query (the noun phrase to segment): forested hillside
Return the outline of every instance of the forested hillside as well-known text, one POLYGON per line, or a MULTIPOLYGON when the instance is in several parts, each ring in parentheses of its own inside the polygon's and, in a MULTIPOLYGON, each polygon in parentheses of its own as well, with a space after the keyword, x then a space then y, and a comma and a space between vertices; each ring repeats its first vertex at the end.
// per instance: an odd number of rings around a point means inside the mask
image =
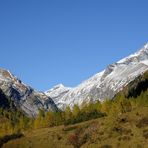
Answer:
MULTIPOLYGON (((9 99, 5 98, 5 107, 1 105, 1 123, 0 128, 1 132, 1 143, 4 143, 10 140, 2 140, 8 136, 5 135, 16 135, 13 137, 20 139, 8 142, 4 147, 11 147, 12 145, 20 147, 40 147, 43 143, 44 147, 52 147, 53 143, 57 147, 75 147, 73 148, 86 147, 122 147, 124 142, 124 146, 137 147, 146 147, 148 140, 148 76, 148 72, 145 72, 143 75, 138 77, 127 86, 120 92, 111 100, 106 98, 105 102, 98 102, 90 104, 84 104, 80 107, 75 105, 72 111, 68 106, 65 111, 55 112, 49 112, 45 113, 44 111, 40 110, 38 117, 33 119, 29 119, 23 115, 13 107, 9 101, 9 99), (20 134, 25 137, 20 138, 20 134)), ((4 99, 5 96, 2 96, 2 98, 4 99)))

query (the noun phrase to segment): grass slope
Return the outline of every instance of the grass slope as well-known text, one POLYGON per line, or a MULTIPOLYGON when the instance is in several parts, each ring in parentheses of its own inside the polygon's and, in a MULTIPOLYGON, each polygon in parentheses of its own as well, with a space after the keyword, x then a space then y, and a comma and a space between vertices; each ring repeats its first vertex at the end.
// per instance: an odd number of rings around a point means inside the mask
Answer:
POLYGON ((78 137, 78 139, 74 139, 74 143, 78 143, 77 147, 88 148, 99 148, 97 147, 104 148, 120 148, 118 147, 125 148, 147 148, 148 146, 148 107, 139 107, 132 111, 127 113, 124 113, 116 117, 115 121, 109 117, 104 117, 102 118, 89 121, 78 124, 67 126, 60 126, 51 128, 47 128, 35 130, 28 133, 26 132, 22 138, 10 141, 2 146, 4 148, 54 148, 73 148, 73 147, 70 142, 70 138, 77 133, 78 137))

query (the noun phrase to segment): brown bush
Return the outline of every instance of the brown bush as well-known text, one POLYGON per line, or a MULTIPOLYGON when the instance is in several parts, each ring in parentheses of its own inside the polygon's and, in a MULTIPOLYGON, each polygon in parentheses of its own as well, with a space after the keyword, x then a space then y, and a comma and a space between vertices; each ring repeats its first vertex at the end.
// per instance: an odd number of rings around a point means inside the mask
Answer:
POLYGON ((89 134, 85 133, 83 129, 81 128, 80 128, 76 129, 76 130, 72 135, 71 133, 68 137, 68 143, 72 145, 73 145, 74 148, 79 148, 85 143, 86 143, 89 138, 89 134))
POLYGON ((148 130, 144 130, 143 133, 143 137, 145 137, 145 139, 148 139, 148 130))
POLYGON ((143 118, 139 120, 136 126, 139 128, 140 128, 144 127, 148 125, 148 117, 143 117, 143 118))
POLYGON ((115 128, 114 126, 113 131, 117 132, 121 134, 130 134, 132 132, 131 129, 129 129, 119 126, 116 127, 115 128))
POLYGON ((110 145, 103 145, 99 148, 112 148, 112 146, 110 145))
POLYGON ((70 136, 69 134, 68 141, 71 145, 73 145, 74 148, 79 148, 80 146, 79 142, 79 138, 78 135, 74 134, 71 134, 70 136))

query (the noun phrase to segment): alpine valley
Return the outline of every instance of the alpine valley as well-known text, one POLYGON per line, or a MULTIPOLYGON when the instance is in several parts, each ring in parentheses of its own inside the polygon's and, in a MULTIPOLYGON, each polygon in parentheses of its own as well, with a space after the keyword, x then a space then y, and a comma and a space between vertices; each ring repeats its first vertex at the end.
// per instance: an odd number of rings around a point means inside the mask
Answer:
POLYGON ((96 74, 87 80, 86 80, 74 88, 66 87, 62 84, 57 85, 45 92, 38 91, 27 85, 15 76, 9 71, 4 69, 0 69, 0 147, 7 148, 84 148, 148 148, 148 44, 147 44, 135 53, 119 61, 108 66, 103 71, 96 74))
POLYGON ((110 65, 103 71, 96 74, 87 80, 86 80, 74 88, 66 87, 64 85, 60 84, 56 86, 45 92, 40 92, 35 90, 29 86, 25 84, 11 73, 8 71, 0 68, 0 88, 3 93, 14 102, 14 105, 21 110, 30 117, 34 117, 38 114, 38 110, 41 109, 47 111, 51 110, 52 111, 64 110, 69 105, 72 109, 75 104, 79 106, 85 103, 100 101, 102 101, 107 98, 112 99, 116 94, 137 77, 143 73, 148 70, 148 44, 135 53, 117 62, 110 65))

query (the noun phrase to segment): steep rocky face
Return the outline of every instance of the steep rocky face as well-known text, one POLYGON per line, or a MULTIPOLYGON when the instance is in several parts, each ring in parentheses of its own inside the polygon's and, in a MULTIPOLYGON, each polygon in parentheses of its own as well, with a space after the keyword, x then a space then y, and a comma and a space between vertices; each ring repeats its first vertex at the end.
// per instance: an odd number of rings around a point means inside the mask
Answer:
POLYGON ((33 117, 37 115, 39 109, 44 109, 45 111, 49 110, 53 111, 57 111, 57 108, 55 104, 52 99, 43 93, 41 92, 36 91, 32 88, 21 82, 21 80, 20 80, 14 76, 8 71, 3 69, 0 69, 0 88, 6 96, 14 101, 15 105, 16 106, 23 110, 28 116, 33 117))
POLYGON ((56 95, 54 96, 55 91, 51 88, 50 93, 45 93, 52 98, 56 99, 56 103, 59 108, 62 109, 68 106, 73 107, 75 103, 76 104, 80 105, 85 102, 97 101, 98 100, 102 101, 106 98, 113 98, 116 93, 118 92, 126 85, 130 82, 134 80, 135 78, 143 73, 148 70, 148 45, 147 43, 144 47, 134 54, 131 55, 121 60, 116 63, 109 65, 106 69, 99 73, 98 73, 89 79, 85 81, 76 87, 71 89, 66 92, 65 92, 61 97, 60 92, 56 91, 56 95))
POLYGON ((0 88, 0 108, 6 109, 4 108, 10 108, 10 104, 8 99, 2 91, 0 88))

